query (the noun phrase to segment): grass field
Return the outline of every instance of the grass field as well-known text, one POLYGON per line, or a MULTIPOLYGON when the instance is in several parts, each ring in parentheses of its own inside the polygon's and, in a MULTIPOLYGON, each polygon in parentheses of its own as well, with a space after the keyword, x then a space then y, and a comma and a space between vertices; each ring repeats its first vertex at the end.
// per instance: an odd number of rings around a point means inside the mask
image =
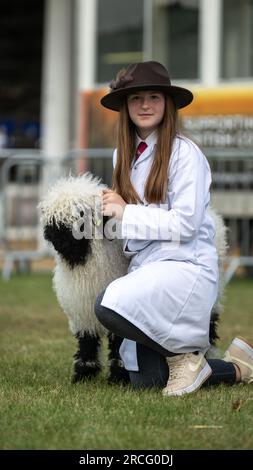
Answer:
MULTIPOLYGON (((112 386, 107 385, 105 372, 94 381, 75 385, 70 384, 72 368, 72 356, 75 351, 75 342, 68 330, 67 320, 58 307, 51 285, 50 275, 14 276, 8 283, 0 281, 0 329, 1 333, 0 352, 0 449, 184 449, 253 449, 253 386, 238 385, 213 387, 182 398, 162 398, 160 390, 134 391, 128 387, 112 386)), ((222 350, 228 346, 232 337, 240 335, 253 339, 253 304, 252 299, 253 279, 241 279, 231 282, 227 289, 225 308, 220 327, 221 340, 218 345, 222 350)))

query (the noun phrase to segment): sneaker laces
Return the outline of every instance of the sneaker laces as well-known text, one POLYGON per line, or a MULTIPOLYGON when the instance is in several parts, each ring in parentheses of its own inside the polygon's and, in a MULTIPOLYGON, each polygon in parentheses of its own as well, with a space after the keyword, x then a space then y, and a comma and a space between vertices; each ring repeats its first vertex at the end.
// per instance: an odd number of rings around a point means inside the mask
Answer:
POLYGON ((192 354, 186 353, 184 354, 182 354, 182 356, 177 362, 173 363, 169 363, 169 381, 171 382, 175 380, 181 379, 183 377, 187 360, 188 358, 189 360, 192 356, 192 354))
POLYGON ((181 379, 183 375, 185 367, 185 363, 184 361, 180 361, 179 363, 169 366, 169 381, 171 382, 175 380, 181 379))

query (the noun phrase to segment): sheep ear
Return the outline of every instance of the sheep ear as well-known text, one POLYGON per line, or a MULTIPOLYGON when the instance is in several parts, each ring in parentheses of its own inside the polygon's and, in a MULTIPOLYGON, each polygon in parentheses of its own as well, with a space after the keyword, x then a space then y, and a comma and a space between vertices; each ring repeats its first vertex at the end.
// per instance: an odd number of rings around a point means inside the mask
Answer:
POLYGON ((92 231, 95 238, 103 238, 103 217, 101 203, 101 198, 95 195, 94 200, 91 209, 92 223, 92 227, 93 227, 92 231))
POLYGON ((107 221, 111 218, 107 216, 103 216, 102 212, 101 203, 101 197, 100 197, 95 196, 94 211, 92 208, 92 223, 94 230, 95 228, 95 233, 96 237, 101 239, 104 238, 104 228, 107 222, 107 221))
POLYGON ((94 202, 92 206, 92 223, 95 227, 99 228, 102 223, 103 219, 103 217, 101 207, 101 197, 99 196, 95 196, 94 198, 94 202))
POLYGON ((102 213, 98 214, 97 212, 92 211, 92 221, 94 226, 98 228, 100 227, 103 221, 103 217, 102 213))

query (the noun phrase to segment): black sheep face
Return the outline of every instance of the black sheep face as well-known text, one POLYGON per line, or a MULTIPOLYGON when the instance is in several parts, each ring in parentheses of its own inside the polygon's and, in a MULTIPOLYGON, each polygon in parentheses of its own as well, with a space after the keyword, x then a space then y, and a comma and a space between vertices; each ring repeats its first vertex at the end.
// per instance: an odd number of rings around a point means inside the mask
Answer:
MULTIPOLYGON (((76 267, 74 266, 85 264, 87 258, 91 253, 91 240, 84 236, 76 238, 74 237, 73 230, 62 223, 56 224, 55 219, 52 224, 45 226, 44 231, 44 237, 47 241, 51 242, 55 249, 68 264, 72 268, 76 267)), ((80 226, 80 234, 82 228, 80 226)))
POLYGON ((69 265, 72 268, 79 265, 84 265, 87 260, 87 257, 92 254, 91 243, 92 237, 102 239, 104 235, 104 227, 109 217, 104 217, 100 214, 99 219, 95 221, 94 215, 82 210, 80 213, 80 218, 73 225, 73 227, 69 227, 65 224, 60 222, 56 223, 55 218, 51 224, 47 224, 44 228, 44 237, 47 241, 51 242, 57 252, 69 265))

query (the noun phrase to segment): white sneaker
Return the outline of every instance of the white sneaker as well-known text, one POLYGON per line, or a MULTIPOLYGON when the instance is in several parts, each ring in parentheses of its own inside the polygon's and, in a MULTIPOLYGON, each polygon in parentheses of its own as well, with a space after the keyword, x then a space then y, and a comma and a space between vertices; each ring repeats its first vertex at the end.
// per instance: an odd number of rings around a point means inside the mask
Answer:
POLYGON ((227 362, 231 362, 237 365, 240 370, 241 374, 241 382, 248 383, 253 383, 253 348, 244 338, 236 337, 232 342, 228 349, 225 353, 223 360, 227 362))
POLYGON ((199 352, 198 354, 189 353, 185 354, 182 354, 166 358, 169 369, 169 377, 167 385, 163 390, 163 396, 178 396, 193 392, 199 389, 203 383, 207 380, 212 373, 212 371, 203 354, 199 352))

